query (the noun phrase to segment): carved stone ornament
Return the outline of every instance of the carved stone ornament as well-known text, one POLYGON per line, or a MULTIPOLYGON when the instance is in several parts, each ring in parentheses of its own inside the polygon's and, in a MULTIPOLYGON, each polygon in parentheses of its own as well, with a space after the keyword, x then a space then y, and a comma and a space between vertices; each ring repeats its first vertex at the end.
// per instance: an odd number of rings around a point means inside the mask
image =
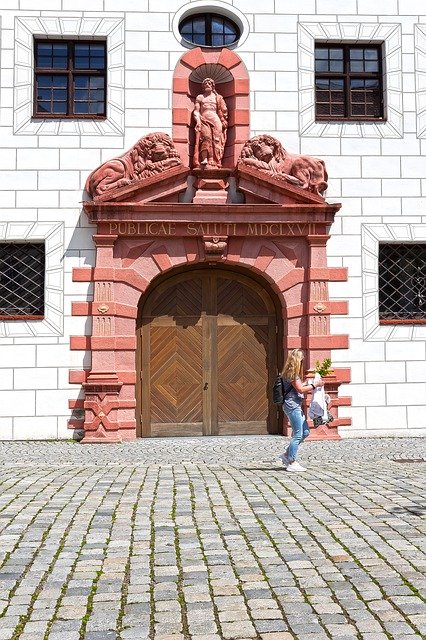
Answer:
POLYGON ((203 236, 204 249, 205 253, 206 259, 211 260, 219 260, 223 258, 227 249, 228 243, 228 237, 226 236, 217 237, 213 236, 203 236))
POLYGON ((90 174, 86 183, 86 190, 93 200, 102 195, 109 190, 114 190, 145 179, 174 167, 182 164, 178 153, 170 137, 166 133, 149 133, 140 139, 131 149, 121 156, 107 161, 90 174))
POLYGON ((321 313, 326 309, 326 305, 322 304, 324 303, 319 302, 313 307, 314 309, 317 313, 321 313))
POLYGON ((105 304, 101 304, 98 308, 98 311, 103 314, 107 313, 109 309, 109 306, 105 304))
POLYGON ((314 157, 291 154, 287 152, 279 141, 270 135, 264 134, 252 138, 244 145, 238 163, 254 167, 276 178, 284 180, 293 185, 321 196, 327 188, 328 175, 323 161, 314 157))

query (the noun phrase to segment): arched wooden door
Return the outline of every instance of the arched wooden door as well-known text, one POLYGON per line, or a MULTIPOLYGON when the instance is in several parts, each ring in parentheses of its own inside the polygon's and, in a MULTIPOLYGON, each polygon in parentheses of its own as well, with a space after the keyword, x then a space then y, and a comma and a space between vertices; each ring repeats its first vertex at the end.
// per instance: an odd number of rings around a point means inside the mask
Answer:
POLYGON ((271 402, 270 389, 277 370, 277 315, 272 299, 262 286, 252 279, 232 271, 212 267, 182 272, 163 281, 149 294, 141 309, 138 323, 140 380, 138 392, 140 411, 140 435, 147 437, 250 434, 278 433, 278 417, 276 408, 271 402))

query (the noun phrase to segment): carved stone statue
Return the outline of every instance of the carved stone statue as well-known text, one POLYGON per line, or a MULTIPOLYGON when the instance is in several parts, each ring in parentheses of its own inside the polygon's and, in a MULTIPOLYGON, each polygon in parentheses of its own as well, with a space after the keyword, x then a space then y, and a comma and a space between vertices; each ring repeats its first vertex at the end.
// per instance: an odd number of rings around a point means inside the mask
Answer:
POLYGON ((194 167, 206 166, 220 167, 221 165, 225 147, 228 122, 227 124, 228 111, 224 98, 216 92, 214 79, 209 78, 205 78, 202 84, 203 92, 197 96, 195 103, 193 114, 195 122, 195 144, 193 161, 194 167))
POLYGON ((263 134, 252 138, 244 145, 238 163, 253 166, 275 177, 286 181, 294 185, 321 196, 327 188, 328 175, 323 161, 314 157, 291 154, 286 151, 278 140, 267 134, 263 134))
POLYGON ((105 191, 119 188, 162 172, 174 166, 181 165, 182 163, 170 137, 164 133, 150 133, 139 140, 131 149, 121 156, 106 162, 92 172, 86 182, 86 190, 92 198, 102 195, 105 191))

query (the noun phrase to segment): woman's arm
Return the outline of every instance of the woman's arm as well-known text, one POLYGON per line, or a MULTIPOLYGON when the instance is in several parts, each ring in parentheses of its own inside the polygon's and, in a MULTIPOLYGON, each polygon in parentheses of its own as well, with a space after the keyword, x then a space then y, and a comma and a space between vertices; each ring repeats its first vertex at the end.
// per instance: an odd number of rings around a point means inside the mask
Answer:
POLYGON ((299 379, 301 378, 297 378, 291 383, 296 391, 305 395, 313 390, 314 388, 319 387, 324 385, 323 379, 317 380, 312 379, 312 382, 304 383, 299 379))

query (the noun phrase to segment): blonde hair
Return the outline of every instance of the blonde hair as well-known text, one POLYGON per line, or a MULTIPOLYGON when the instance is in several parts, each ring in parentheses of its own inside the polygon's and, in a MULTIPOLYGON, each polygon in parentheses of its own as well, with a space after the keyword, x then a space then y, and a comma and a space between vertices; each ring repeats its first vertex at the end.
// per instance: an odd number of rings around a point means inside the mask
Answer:
POLYGON ((286 362, 282 371, 282 377, 289 380, 294 380, 298 377, 302 377, 302 372, 303 352, 299 349, 295 349, 290 352, 287 358, 286 362))

